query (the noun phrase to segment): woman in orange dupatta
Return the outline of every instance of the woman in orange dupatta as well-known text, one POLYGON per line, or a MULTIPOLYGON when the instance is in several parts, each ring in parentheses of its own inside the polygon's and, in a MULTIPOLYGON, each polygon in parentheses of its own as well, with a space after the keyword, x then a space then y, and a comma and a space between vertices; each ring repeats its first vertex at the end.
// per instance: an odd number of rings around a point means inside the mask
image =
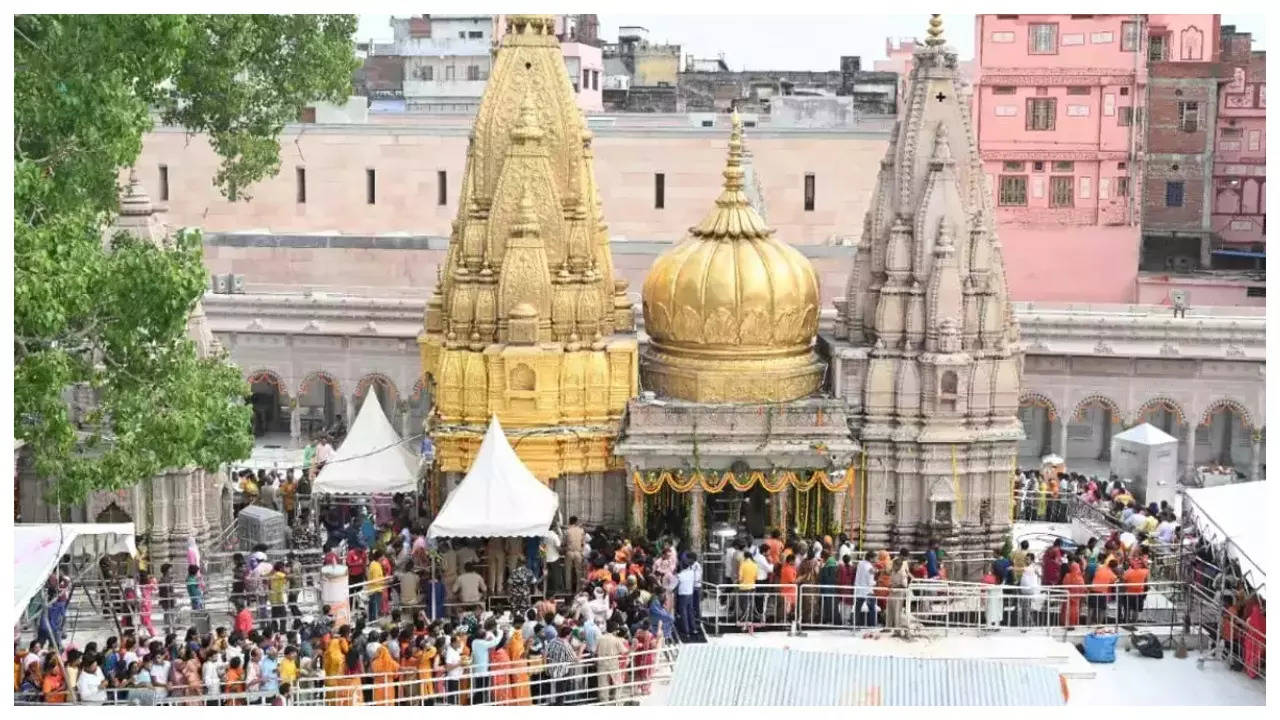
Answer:
POLYGON ((350 648, 345 632, 340 636, 331 638, 326 646, 323 661, 323 668, 325 676, 325 686, 330 689, 326 692, 326 697, 330 705, 338 705, 351 704, 343 702, 343 694, 341 690, 346 684, 339 676, 344 675, 346 654, 350 648))
POLYGON ((400 666, 391 656, 389 649, 385 644, 381 644, 378 649, 370 666, 373 684, 372 697, 372 704, 382 706, 394 705, 397 697, 396 687, 393 683, 397 680, 400 666))
POLYGON ((1068 600, 1064 603, 1061 624, 1067 627, 1075 627, 1078 623, 1080 616, 1080 598, 1084 596, 1086 591, 1082 572, 1078 562, 1072 562, 1061 583, 1068 595, 1068 600))
POLYGON ((497 645, 490 652, 491 691, 494 705, 510 705, 513 698, 511 683, 511 658, 505 645, 497 645))
POLYGON ((531 688, 528 670, 528 663, 522 630, 516 628, 507 644, 506 651, 511 661, 511 668, 510 677, 511 687, 510 696, 512 705, 532 705, 531 688))

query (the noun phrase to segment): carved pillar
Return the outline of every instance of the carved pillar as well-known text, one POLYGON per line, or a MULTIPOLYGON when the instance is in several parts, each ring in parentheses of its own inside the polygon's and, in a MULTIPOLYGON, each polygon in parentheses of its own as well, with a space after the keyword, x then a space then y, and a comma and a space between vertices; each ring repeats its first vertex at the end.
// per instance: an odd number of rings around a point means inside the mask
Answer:
POLYGON ((296 448, 301 447, 301 406, 295 403, 291 406, 290 417, 290 431, 291 447, 296 448))
POLYGON ((1261 466, 1264 455, 1261 432, 1254 430, 1252 433, 1251 443, 1250 480, 1255 481, 1262 480, 1261 473, 1261 466))
POLYGON ((634 481, 634 474, 642 471, 633 468, 627 480, 629 490, 631 494, 630 515, 630 522, 631 532, 637 537, 646 537, 645 518, 645 498, 643 493, 634 481))
POLYGON ((1060 432, 1060 445, 1057 453, 1065 460, 1068 456, 1068 436, 1069 418, 1065 416, 1059 416, 1060 432))
POLYGON ((774 510, 772 514, 772 524, 780 531, 785 539, 789 525, 788 521, 792 489, 789 485, 778 492, 772 495, 774 510))
POLYGON ((193 502, 193 470, 188 469, 171 472, 167 477, 167 483, 172 489, 172 523, 166 545, 166 550, 170 550, 179 543, 185 544, 186 538, 192 534, 194 525, 192 516, 193 502))
POLYGON ((832 518, 836 520, 836 524, 838 528, 837 533, 849 533, 850 529, 847 519, 846 505, 848 498, 848 491, 839 491, 832 494, 832 518))
POLYGON ((704 516, 705 492, 701 486, 697 485, 690 492, 690 516, 689 520, 690 546, 697 552, 701 552, 705 545, 705 521, 704 516))

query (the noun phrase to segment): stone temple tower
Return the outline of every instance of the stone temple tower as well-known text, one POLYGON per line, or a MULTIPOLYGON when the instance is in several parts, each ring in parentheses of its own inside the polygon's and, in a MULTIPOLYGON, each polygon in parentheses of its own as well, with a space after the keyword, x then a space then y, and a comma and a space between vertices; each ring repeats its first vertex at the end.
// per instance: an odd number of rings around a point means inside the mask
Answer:
POLYGON ((996 545, 1010 525, 1011 483, 1022 429, 1017 417, 1022 359, 1017 326, 1010 309, 1001 248, 994 230, 991 194, 977 154, 969 104, 960 97, 956 55, 944 46, 940 16, 934 15, 925 46, 915 52, 905 105, 883 160, 844 298, 838 299, 833 362, 838 394, 846 400, 852 429, 864 448, 864 482, 857 491, 859 533, 869 545, 920 546, 934 538, 946 544, 996 545))
POLYGON ((437 404, 427 427, 436 449, 437 488, 447 488, 468 470, 492 415, 497 415, 525 465, 560 493, 562 512, 590 522, 622 521, 626 482, 612 448, 627 402, 637 390, 637 349, 633 311, 625 281, 615 275, 593 171, 592 136, 576 106, 551 16, 506 15, 506 27, 477 113, 467 153, 458 212, 438 284, 428 303, 419 341, 423 370, 433 384, 437 404))

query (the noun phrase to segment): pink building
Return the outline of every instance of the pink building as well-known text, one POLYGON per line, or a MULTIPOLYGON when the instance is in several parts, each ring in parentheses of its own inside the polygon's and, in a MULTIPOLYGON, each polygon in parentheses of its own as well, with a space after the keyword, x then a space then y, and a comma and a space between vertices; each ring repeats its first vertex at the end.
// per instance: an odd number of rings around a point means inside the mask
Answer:
POLYGON ((1232 257, 1252 260, 1246 256, 1226 254, 1240 252, 1263 253, 1266 226, 1265 215, 1265 52, 1251 50, 1251 34, 1236 32, 1234 26, 1224 26, 1221 33, 1222 61, 1226 66, 1230 82, 1222 88, 1219 98, 1216 146, 1213 170, 1214 192, 1212 227, 1216 237, 1215 262, 1223 262, 1232 257))
POLYGON ((1141 122, 1147 78, 1146 58, 1141 51, 1143 17, 1134 15, 979 15, 976 22, 977 74, 973 103, 980 153, 995 196, 1000 236, 1006 254, 1011 296, 1017 300, 1050 301, 1130 302, 1135 298, 1140 236, 1140 204, 1133 194, 1140 183, 1141 122))

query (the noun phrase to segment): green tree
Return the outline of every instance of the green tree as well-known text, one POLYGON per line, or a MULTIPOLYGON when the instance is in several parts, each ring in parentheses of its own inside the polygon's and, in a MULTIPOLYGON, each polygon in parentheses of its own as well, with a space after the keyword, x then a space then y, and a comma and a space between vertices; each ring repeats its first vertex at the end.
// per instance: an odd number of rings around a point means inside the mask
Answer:
POLYGON ((78 504, 93 490, 126 488, 167 468, 196 465, 208 468, 247 456, 252 446, 246 384, 225 357, 200 358, 186 332, 186 320, 207 283, 198 231, 181 231, 160 246, 110 229, 118 206, 121 171, 137 161, 143 135, 156 121, 204 134, 222 160, 214 182, 230 200, 243 199, 250 185, 279 171, 279 133, 310 101, 345 101, 356 62, 352 40, 357 21, 350 15, 25 15, 14 18, 15 224, 14 349, 15 437, 26 441, 38 474, 55 479, 52 501, 78 504), (89 416, 77 425, 69 410, 68 391, 74 387, 92 388, 96 401, 89 416))

